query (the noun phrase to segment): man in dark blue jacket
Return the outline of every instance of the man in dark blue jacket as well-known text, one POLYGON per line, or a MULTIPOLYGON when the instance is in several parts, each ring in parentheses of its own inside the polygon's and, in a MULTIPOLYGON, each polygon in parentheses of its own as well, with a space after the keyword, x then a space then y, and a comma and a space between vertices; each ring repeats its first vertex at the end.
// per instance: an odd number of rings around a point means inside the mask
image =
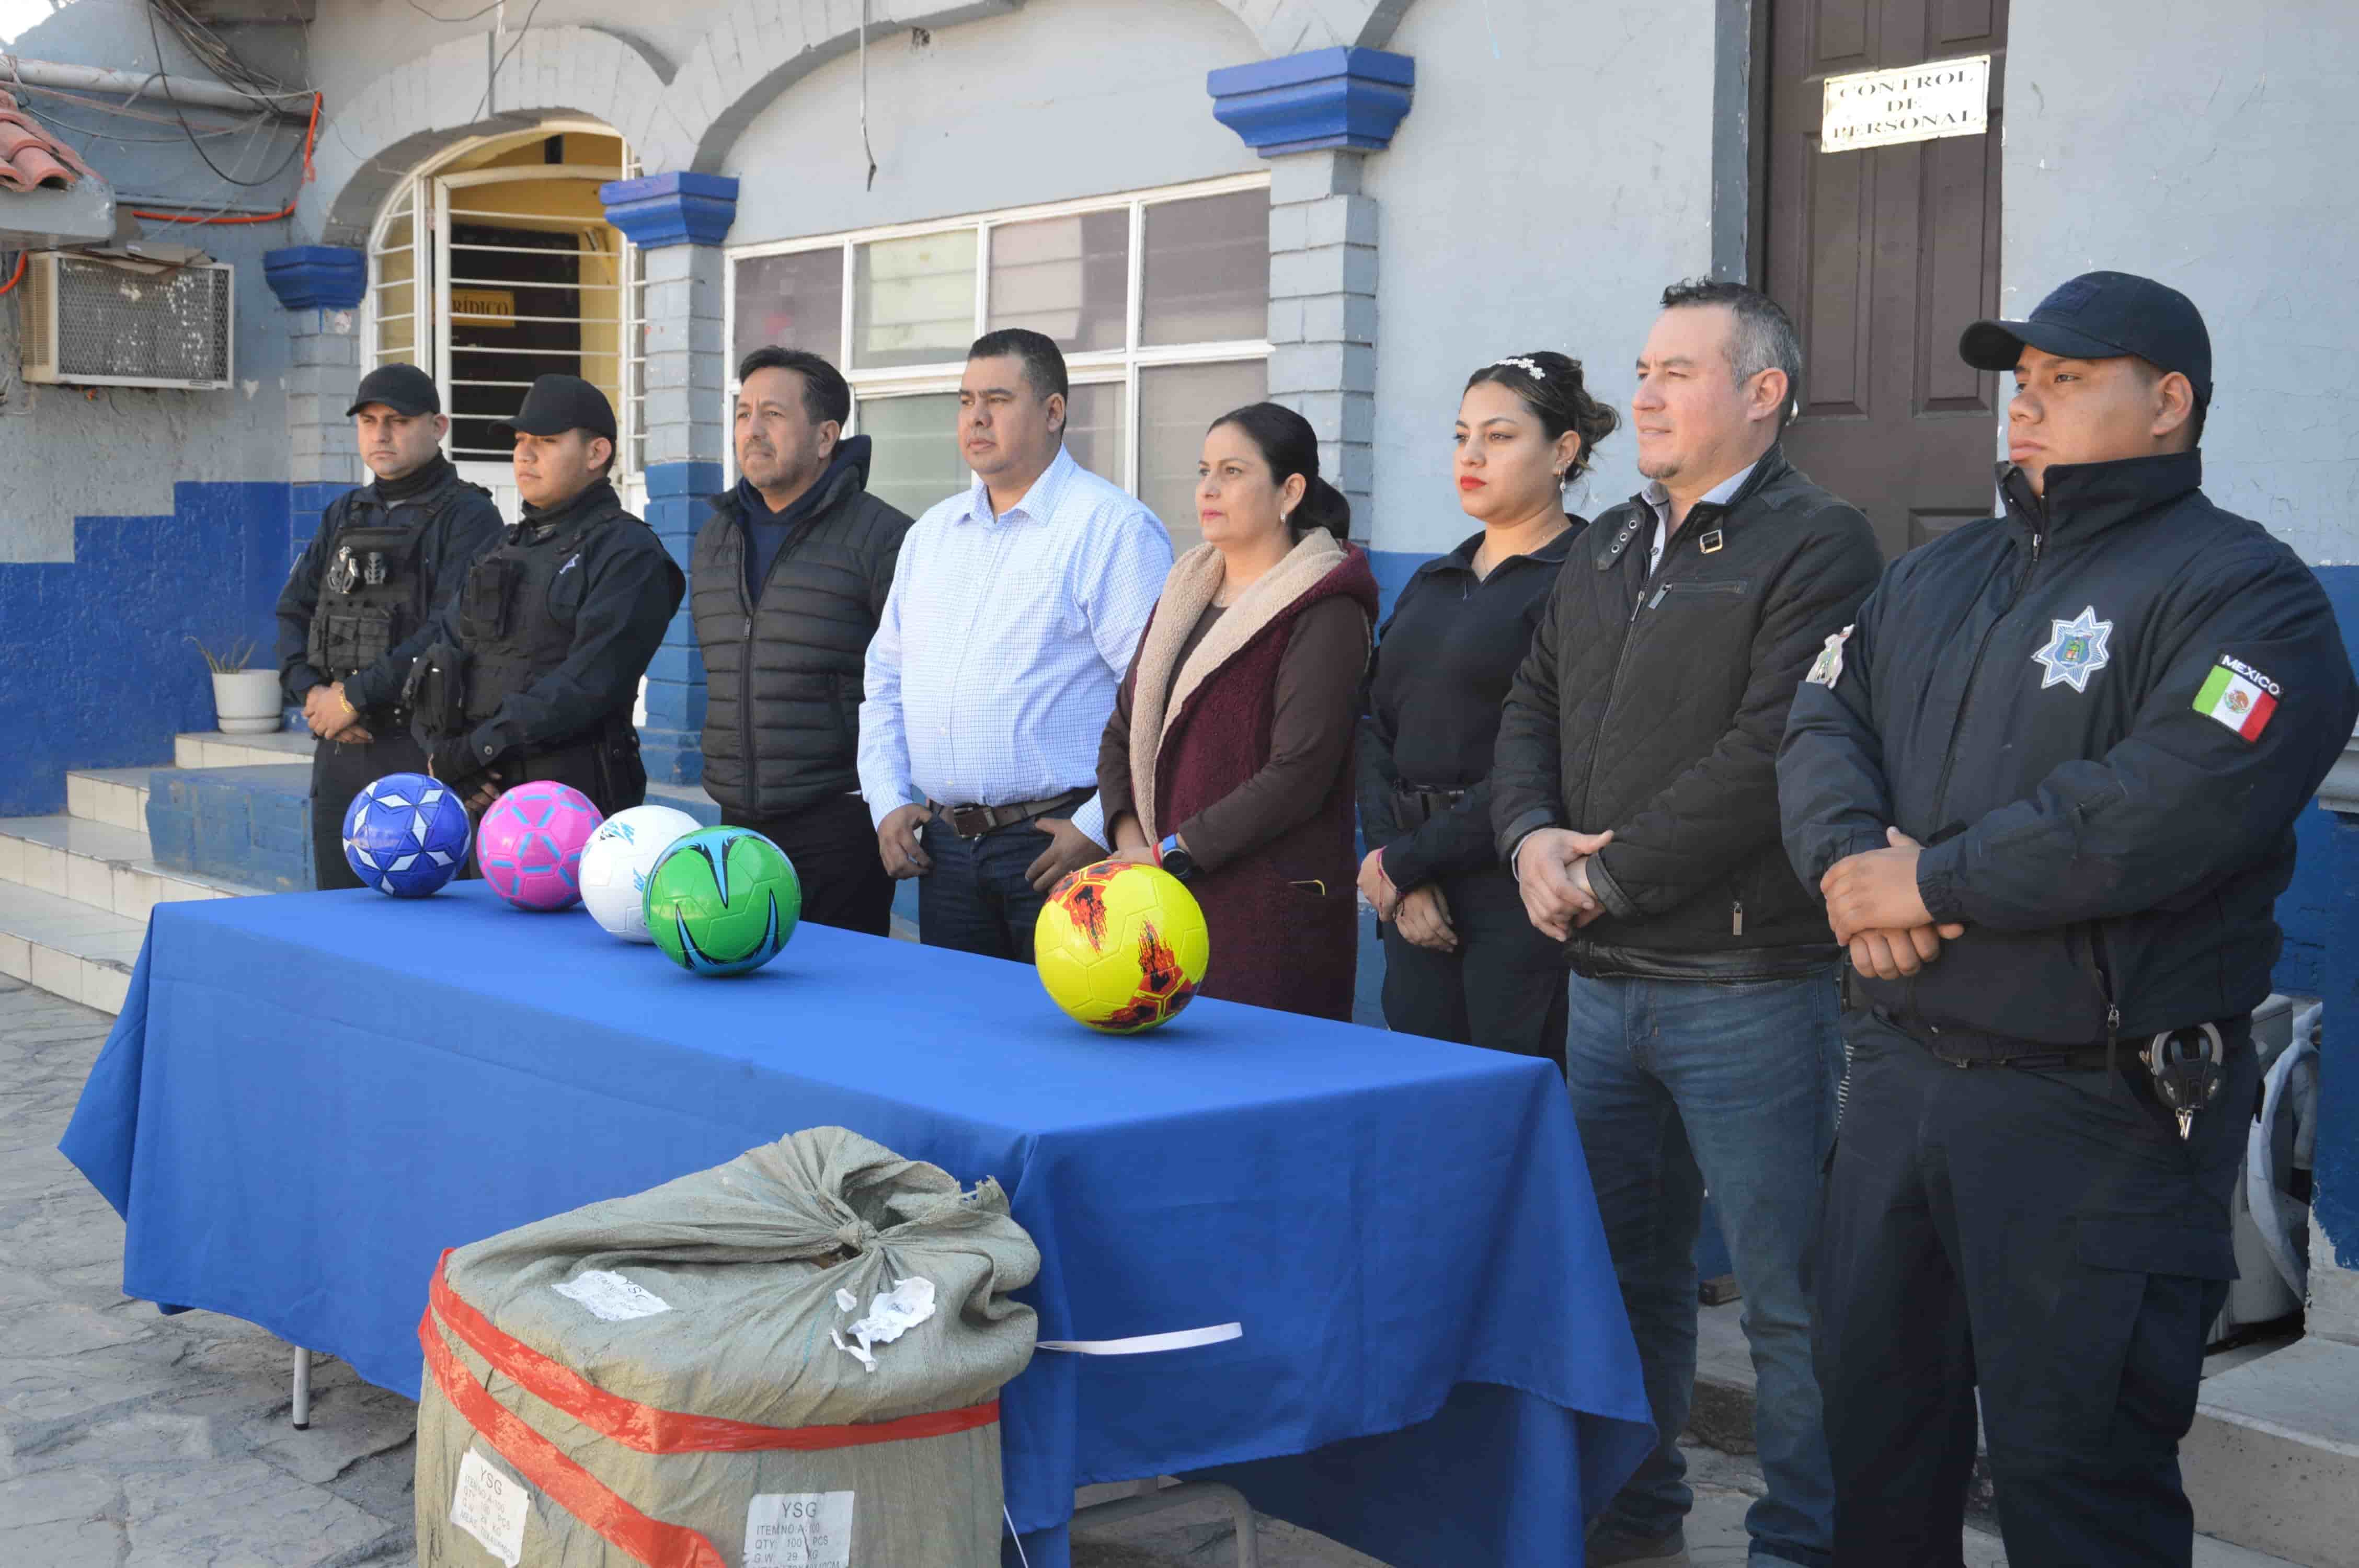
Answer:
POLYGON ((1778 770, 1788 850, 1849 950, 1849 1100, 1830 1173, 1817 1278, 1817 1354, 1837 1488, 1835 1562, 1854 1568, 1956 1565, 1980 1402, 2008 1557, 2018 1563, 2187 1564, 2193 1531, 2175 1452, 2194 1414, 2204 1332, 2234 1274, 2228 1207, 2255 1103, 2249 1011, 2267 996, 2280 939, 2272 911, 2295 861, 2294 824, 2359 719, 2359 691, 2325 594, 2291 549, 2202 495, 2198 440, 2212 391, 2209 335, 2190 301, 2143 277, 2099 272, 2066 282, 2025 321, 1977 322, 1961 342, 1968 363, 2014 373, 2004 515, 1963 527, 1896 562, 1847 631, 1829 640, 1794 706, 1778 770))

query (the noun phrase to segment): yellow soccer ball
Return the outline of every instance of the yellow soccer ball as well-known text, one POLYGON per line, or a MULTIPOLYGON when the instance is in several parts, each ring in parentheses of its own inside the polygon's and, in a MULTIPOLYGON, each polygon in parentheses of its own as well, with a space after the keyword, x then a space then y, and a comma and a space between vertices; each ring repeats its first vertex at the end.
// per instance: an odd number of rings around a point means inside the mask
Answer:
POLYGON ((1153 1028, 1179 1014, 1192 999, 1209 964, 1209 940, 1201 908, 1181 882, 1158 868, 1109 860, 1072 872, 1055 887, 1036 922, 1035 952, 1038 972, 1049 997, 1071 1017, 1103 1033, 1131 1033, 1153 1028))

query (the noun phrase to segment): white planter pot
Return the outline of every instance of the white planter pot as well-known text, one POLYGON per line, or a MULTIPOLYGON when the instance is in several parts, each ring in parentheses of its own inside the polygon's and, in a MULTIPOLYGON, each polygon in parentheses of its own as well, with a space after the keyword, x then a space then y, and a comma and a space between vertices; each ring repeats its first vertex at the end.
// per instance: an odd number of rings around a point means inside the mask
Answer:
POLYGON ((244 734, 274 732, 281 729, 282 710, 279 679, 276 670, 248 669, 212 675, 219 727, 223 733, 244 734))

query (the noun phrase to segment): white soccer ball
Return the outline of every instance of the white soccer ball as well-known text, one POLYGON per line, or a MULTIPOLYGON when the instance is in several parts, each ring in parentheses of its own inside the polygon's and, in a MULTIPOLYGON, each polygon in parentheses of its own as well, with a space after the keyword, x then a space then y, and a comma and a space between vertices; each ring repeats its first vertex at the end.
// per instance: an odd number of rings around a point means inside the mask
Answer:
POLYGON ((704 826, 687 812, 667 806, 646 805, 624 810, 605 819, 584 846, 580 860, 581 895, 585 907, 602 929, 628 942, 651 943, 645 923, 645 885, 656 862, 675 841, 704 826))

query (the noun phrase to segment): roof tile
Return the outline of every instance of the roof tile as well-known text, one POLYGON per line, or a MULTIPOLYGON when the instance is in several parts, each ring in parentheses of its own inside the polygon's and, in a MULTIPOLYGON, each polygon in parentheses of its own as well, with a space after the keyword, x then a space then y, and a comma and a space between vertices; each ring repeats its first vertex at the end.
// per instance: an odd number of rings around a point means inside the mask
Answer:
POLYGON ((0 189, 23 192, 43 188, 69 189, 79 177, 98 178, 73 149, 50 135, 18 107, 12 94, 0 90, 0 189))

